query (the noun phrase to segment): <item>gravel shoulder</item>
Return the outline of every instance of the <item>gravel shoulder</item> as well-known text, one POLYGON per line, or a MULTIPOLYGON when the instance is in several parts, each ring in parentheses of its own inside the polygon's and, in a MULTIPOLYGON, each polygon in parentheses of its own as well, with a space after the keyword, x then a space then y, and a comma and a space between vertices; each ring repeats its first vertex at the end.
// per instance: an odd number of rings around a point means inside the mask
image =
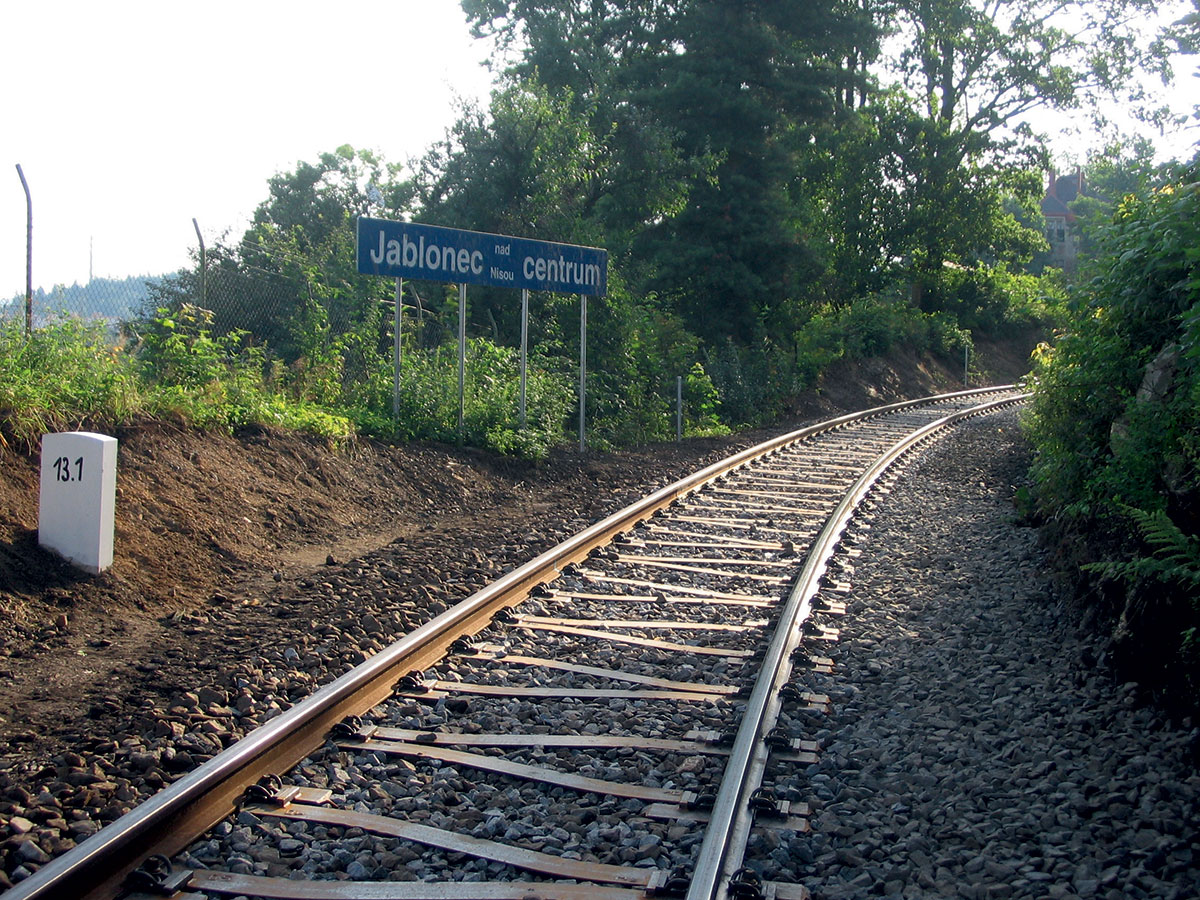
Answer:
MULTIPOLYGON (((234 436, 202 435, 172 423, 144 423, 123 429, 118 467, 117 564, 98 579, 82 576, 37 547, 37 449, 0 447, 0 891, 58 855, 357 662, 518 564, 642 494, 768 436, 764 432, 656 446, 615 454, 561 453, 541 464, 500 459, 466 449, 417 445, 391 448, 365 443, 336 451, 301 436, 254 430, 234 436)), ((770 434, 833 414, 957 388, 953 373, 914 357, 841 370, 770 434)), ((1023 371, 1029 348, 1000 347, 990 356, 989 383, 1011 382, 1023 371)))
POLYGON ((1093 664, 1100 652, 1057 596, 1035 530, 1015 524, 1011 499, 1027 468, 1015 413, 971 422, 960 436, 938 443, 908 467, 889 493, 878 500, 871 529, 860 534, 856 546, 863 551, 837 649, 837 674, 813 685, 834 698, 834 710, 816 733, 824 747, 822 757, 794 786, 815 799, 814 834, 777 850, 774 859, 823 900, 873 895, 897 898, 1194 898, 1200 881, 1200 781, 1191 754, 1191 723, 1172 723, 1138 701, 1136 684, 1116 684, 1093 664))

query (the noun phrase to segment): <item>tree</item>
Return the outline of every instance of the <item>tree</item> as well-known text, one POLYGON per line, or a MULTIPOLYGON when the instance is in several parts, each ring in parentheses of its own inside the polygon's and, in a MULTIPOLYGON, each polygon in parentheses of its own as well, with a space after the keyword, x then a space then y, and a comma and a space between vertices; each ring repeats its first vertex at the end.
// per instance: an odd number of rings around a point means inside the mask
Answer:
POLYGON ((964 135, 970 132, 993 133, 1040 106, 1067 109, 1094 102, 1101 96, 1121 95, 1132 103, 1146 99, 1138 73, 1168 73, 1166 46, 1159 36, 1145 31, 1144 23, 1161 5, 1151 0, 909 0, 898 5, 898 32, 905 42, 892 63, 899 84, 918 101, 923 117, 942 124, 948 132, 964 135))
MULTIPOLYGON (((495 38, 502 52, 522 50, 505 72, 508 86, 496 96, 502 101, 514 86, 524 91, 536 86, 564 116, 589 133, 594 166, 584 214, 603 230, 606 247, 627 267, 633 262, 625 254, 632 239, 649 225, 680 210, 690 185, 711 170, 711 158, 689 159, 676 145, 677 131, 649 105, 635 101, 632 94, 638 60, 651 59, 664 50, 661 23, 673 5, 663 0, 632 0, 618 3, 605 0, 463 0, 462 5, 478 36, 495 38)), ((503 116, 492 110, 497 128, 503 116)))
POLYGON ((964 262, 964 254, 997 258, 1029 255, 1034 238, 998 206, 1009 195, 1032 205, 1040 187, 1015 175, 1022 169, 1045 168, 1044 154, 1021 119, 1036 107, 1070 109, 1122 91, 1131 102, 1143 98, 1136 72, 1166 72, 1165 44, 1141 26, 1158 5, 1149 0, 905 0, 897 5, 898 51, 890 57, 890 72, 910 103, 897 120, 893 111, 887 130, 899 136, 892 154, 896 177, 903 179, 908 234, 901 250, 909 261, 917 296, 939 280, 945 261, 964 262))
POLYGON ((423 219, 430 223, 507 234, 575 242, 589 238, 586 221, 605 168, 602 150, 586 115, 575 110, 570 93, 556 99, 538 82, 526 80, 511 83, 494 93, 489 110, 466 107, 446 139, 428 152, 420 165, 418 199, 423 219))
POLYGON ((232 326, 246 329, 290 360, 303 352, 314 311, 329 321, 335 333, 358 331, 372 342, 382 339, 379 301, 387 295, 376 279, 357 274, 355 260, 355 217, 369 212, 386 217, 399 215, 409 206, 413 185, 400 177, 400 166, 388 163, 373 153, 345 145, 330 153, 323 153, 316 164, 299 162, 295 170, 275 175, 268 182, 268 198, 257 207, 251 225, 237 245, 225 253, 233 260, 237 275, 211 279, 216 290, 226 289, 226 299, 214 294, 212 303, 229 308, 225 315, 246 317, 232 326))
MULTIPOLYGON (((1200 0, 1192 0, 1194 9, 1180 18, 1175 24, 1175 28, 1171 38, 1174 42, 1177 52, 1186 55, 1194 56, 1200 52, 1200 0)), ((1192 121, 1192 129, 1200 127, 1200 101, 1193 106, 1192 121)), ((1194 66, 1195 70, 1191 74, 1192 79, 1200 79, 1200 67, 1194 66)), ((1200 146, 1200 138, 1192 146, 1200 146)))
POLYGON ((396 212, 406 209, 412 197, 412 185, 400 177, 401 166, 386 162, 373 152, 342 145, 334 151, 321 154, 317 163, 298 162, 294 171, 276 174, 268 180, 268 198, 259 205, 253 216, 253 225, 270 227, 298 235, 298 250, 306 252, 327 242, 335 232, 344 229, 347 219, 376 209, 396 212))
MULTIPOLYGON (((797 157, 811 137, 813 125, 829 115, 846 88, 859 83, 846 62, 871 44, 870 30, 858 4, 847 2, 656 0, 619 4, 598 0, 467 0, 462 4, 480 34, 496 36, 503 47, 524 49, 515 70, 536 73, 552 91, 571 91, 577 106, 588 110, 594 135, 609 135, 611 185, 618 186, 632 173, 646 173, 644 148, 679 163, 673 170, 687 179, 686 200, 665 216, 630 216, 626 222, 642 230, 630 258, 638 267, 637 288, 672 295, 690 326, 710 340, 752 341, 776 320, 786 320, 790 300, 814 277, 813 250, 791 207, 789 192, 797 157)), ((605 196, 624 201, 637 193, 611 190, 605 196)), ((614 222, 616 205, 607 209, 606 224, 614 222)))

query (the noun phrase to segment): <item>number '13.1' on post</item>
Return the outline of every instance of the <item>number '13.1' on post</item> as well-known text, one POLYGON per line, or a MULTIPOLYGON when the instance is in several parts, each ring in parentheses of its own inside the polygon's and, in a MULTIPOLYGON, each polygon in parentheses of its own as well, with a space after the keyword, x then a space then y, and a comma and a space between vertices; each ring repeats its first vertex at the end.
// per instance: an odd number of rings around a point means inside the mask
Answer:
POLYGON ((117 452, 117 440, 113 437, 87 432, 69 432, 42 435, 39 517, 38 529, 40 545, 54 551, 78 567, 95 575, 112 566, 117 452))

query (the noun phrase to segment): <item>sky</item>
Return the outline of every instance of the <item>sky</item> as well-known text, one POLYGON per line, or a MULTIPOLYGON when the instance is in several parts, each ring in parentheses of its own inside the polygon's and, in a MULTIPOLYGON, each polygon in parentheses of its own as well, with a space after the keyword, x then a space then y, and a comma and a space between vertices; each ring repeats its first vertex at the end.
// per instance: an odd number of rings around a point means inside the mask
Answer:
POLYGON ((20 163, 33 199, 33 287, 87 282, 90 268, 95 277, 165 274, 188 264, 188 251, 199 247, 192 219, 196 218, 209 247, 227 230, 239 237, 255 207, 267 197, 267 179, 346 144, 379 152, 391 163, 418 157, 453 123, 459 98, 487 99, 491 83, 485 42, 473 40, 457 0, 343 0, 338 4, 305 0, 208 0, 203 4, 137 0, 24 2, 6 4, 0 41, 0 84, 4 85, 0 131, 0 299, 24 293, 26 262, 26 199, 16 167, 20 163))
MULTIPOLYGON (((486 43, 472 39, 457 0, 344 0, 337 4, 307 0, 213 0, 199 5, 160 0, 23 2, 6 5, 0 48, 0 84, 4 85, 0 134, 0 299, 25 293, 26 199, 15 166, 20 163, 33 197, 33 287, 87 282, 89 276, 163 275, 185 266, 198 243, 192 221, 195 217, 209 247, 224 234, 239 237, 255 207, 267 197, 267 179, 345 144, 376 151, 392 163, 419 157, 455 121, 458 100, 486 100, 491 86, 486 43)), ((1183 97, 1199 94, 1191 60, 1182 69, 1183 97)))

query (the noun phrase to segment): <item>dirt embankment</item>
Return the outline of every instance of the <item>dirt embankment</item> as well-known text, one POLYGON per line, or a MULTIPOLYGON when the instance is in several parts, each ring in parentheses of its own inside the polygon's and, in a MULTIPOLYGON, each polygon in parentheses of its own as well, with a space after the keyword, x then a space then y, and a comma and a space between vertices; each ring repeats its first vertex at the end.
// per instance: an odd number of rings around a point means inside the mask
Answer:
MULTIPOLYGON (((517 536, 544 535, 545 541, 614 510, 651 486, 671 481, 734 449, 766 438, 767 432, 673 443, 610 454, 560 452, 540 465, 459 448, 415 444, 392 448, 367 441, 334 450, 315 438, 251 429, 234 436, 201 434, 171 423, 133 424, 115 435, 120 441, 114 566, 101 576, 86 576, 37 546, 38 454, 0 448, 0 756, 22 745, 27 750, 67 728, 100 697, 121 698, 168 643, 186 656, 186 639, 171 619, 215 601, 252 608, 312 572, 403 540, 416 556, 455 541, 479 556, 517 536)), ((927 359, 902 358, 844 366, 797 406, 794 421, 771 430, 771 434, 814 418, 961 387, 961 374, 927 359)), ((1012 345, 980 348, 985 383, 1004 383, 1025 373, 1031 340, 1012 345)))

